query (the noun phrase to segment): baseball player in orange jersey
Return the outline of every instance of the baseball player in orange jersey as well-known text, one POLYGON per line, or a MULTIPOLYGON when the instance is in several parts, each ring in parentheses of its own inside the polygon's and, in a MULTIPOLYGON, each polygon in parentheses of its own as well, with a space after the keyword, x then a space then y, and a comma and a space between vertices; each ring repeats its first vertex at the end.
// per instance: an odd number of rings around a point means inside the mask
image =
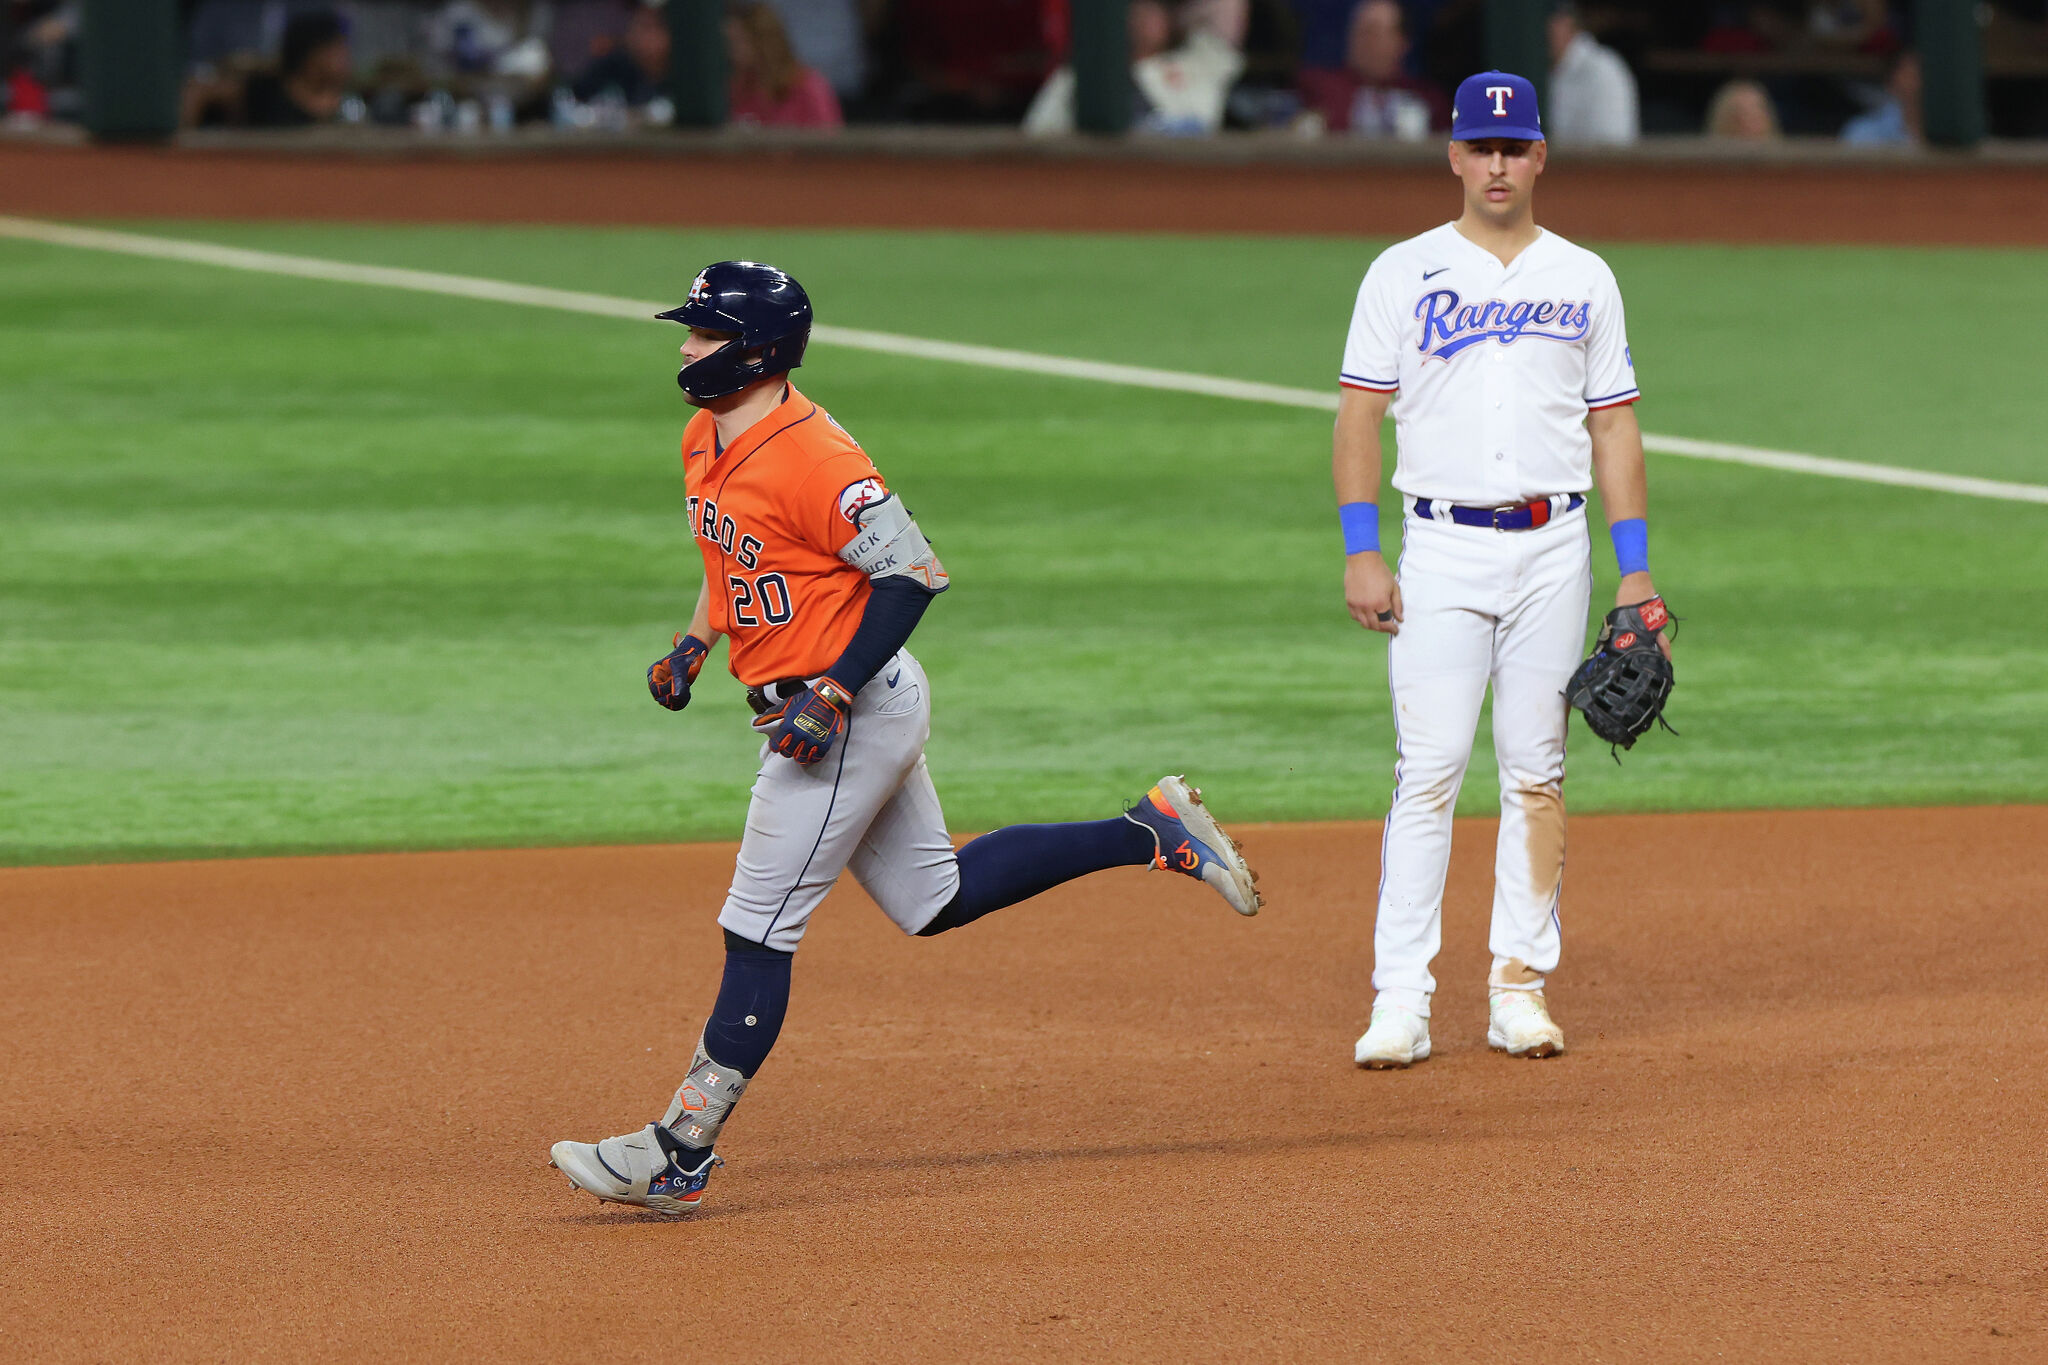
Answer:
POLYGON ((1261 905, 1250 867, 1183 778, 1166 776, 1120 818, 1000 829, 953 849, 924 756, 931 718, 930 684, 905 643, 948 576, 914 519, 852 436, 788 381, 808 342, 812 311, 802 288, 784 272, 753 262, 720 262, 698 274, 685 304, 658 316, 689 326, 678 382, 698 411, 682 439, 689 525, 704 559, 705 578, 689 628, 647 675, 655 700, 680 711, 711 648, 725 637, 731 671, 745 684, 764 747, 732 883, 719 917, 727 946, 723 982, 687 1074, 660 1121, 599 1143, 556 1142, 550 1160, 577 1187, 606 1200, 681 1215, 697 1205, 714 1164, 718 1133, 771 1049, 787 1011, 791 959, 812 912, 846 868, 906 934, 936 935, 1094 870, 1147 864, 1200 879, 1245 916, 1261 905))

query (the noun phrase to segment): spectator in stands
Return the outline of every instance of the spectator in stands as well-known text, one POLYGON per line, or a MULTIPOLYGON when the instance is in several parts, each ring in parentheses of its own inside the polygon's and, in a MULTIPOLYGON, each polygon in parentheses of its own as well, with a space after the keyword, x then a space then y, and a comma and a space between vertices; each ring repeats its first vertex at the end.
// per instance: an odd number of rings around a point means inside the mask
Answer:
POLYGON ((1776 141, 1782 136, 1775 106, 1767 90, 1757 80, 1737 79, 1726 82, 1716 93, 1708 106, 1705 130, 1706 136, 1743 141, 1776 141))
POLYGON ((529 4, 524 0, 449 0, 427 21, 427 45, 443 74, 477 77, 494 76, 531 85, 546 79, 550 60, 546 37, 547 19, 542 6, 529 4))
POLYGON ((560 0, 554 6, 547 36, 552 68, 570 78, 578 78, 597 60, 613 53, 621 43, 634 12, 643 7, 634 0, 560 0))
POLYGON ((1815 40, 1825 46, 1871 51, 1886 51, 1896 46, 1896 36, 1892 29, 1888 0, 1816 0, 1808 10, 1808 31, 1815 40))
POLYGON ((1841 138, 1845 143, 1861 145, 1916 145, 1922 140, 1921 71, 1918 55, 1907 49, 1895 56, 1886 82, 1883 101, 1869 112, 1850 120, 1842 129, 1841 138))
POLYGON ((841 101, 858 99, 866 85, 867 67, 862 17, 857 0, 769 0, 779 17, 798 60, 822 73, 841 101))
MULTIPOLYGON (((1179 135, 1211 134, 1221 126, 1228 94, 1245 66, 1240 48, 1249 11, 1245 0, 1192 0, 1177 11, 1162 0, 1130 0, 1128 19, 1134 90, 1133 127, 1143 131, 1179 135)), ((1038 135, 1061 134, 1075 130, 1075 79, 1071 65, 1062 65, 1045 81, 1022 123, 1025 132, 1038 135)))
POLYGON ((77 35, 82 15, 80 0, 34 0, 16 9, 13 49, 0 52, 0 76, 5 76, 5 104, 9 123, 28 127, 50 117, 78 114, 77 65, 77 35))
POLYGON ((637 7, 628 19, 621 40, 583 70, 570 87, 577 100, 593 103, 613 91, 628 106, 639 108, 665 93, 671 50, 671 35, 666 17, 660 8, 637 7))
POLYGON ((864 0, 876 40, 869 51, 881 69, 872 83, 890 113, 913 121, 1014 123, 1021 117, 1065 46, 1065 11, 1044 0, 864 0))
POLYGON ((1602 45, 1581 26, 1576 6, 1568 1, 1551 13, 1548 35, 1553 62, 1545 104, 1545 133, 1558 143, 1623 145, 1633 143, 1639 135, 1638 89, 1634 77, 1619 54, 1602 45))
POLYGON ((318 0, 201 0, 192 10, 185 42, 185 59, 194 66, 233 65, 236 58, 270 60, 278 55, 286 22, 297 14, 324 11, 329 7, 318 0))
POLYGON ((294 16, 284 28, 276 72, 258 72, 247 80, 242 99, 243 120, 252 127, 293 127, 334 120, 348 91, 353 68, 345 21, 338 14, 328 11, 294 16))
POLYGON ((834 90, 819 71, 798 61, 776 11, 763 0, 746 0, 732 8, 725 22, 730 64, 729 117, 733 123, 773 127, 840 128, 844 122, 834 90))
POLYGON ((1297 81, 1304 107, 1319 113, 1327 130, 1365 137, 1419 141, 1433 130, 1447 130, 1450 124, 1450 106, 1440 90, 1407 74, 1404 67, 1410 48, 1402 7, 1394 0, 1364 0, 1353 12, 1348 35, 1345 68, 1334 71, 1303 67, 1297 81))

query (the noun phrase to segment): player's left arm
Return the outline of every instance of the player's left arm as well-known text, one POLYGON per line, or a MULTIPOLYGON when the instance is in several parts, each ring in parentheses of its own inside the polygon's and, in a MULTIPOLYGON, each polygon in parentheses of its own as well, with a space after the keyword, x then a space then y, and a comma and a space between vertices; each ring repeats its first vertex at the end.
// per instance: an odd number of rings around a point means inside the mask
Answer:
MULTIPOLYGON (((864 496, 848 515, 855 532, 835 553, 841 562, 868 575, 871 592, 860 624, 828 676, 856 694, 908 640, 932 599, 949 586, 950 577, 916 521, 899 497, 875 479, 855 486, 880 496, 864 496)), ((853 487, 840 494, 842 510, 853 487)))
MULTIPOLYGON (((1641 433, 1633 407, 1641 395, 1627 338, 1625 309, 1618 282, 1602 264, 1592 291, 1586 346, 1585 400, 1595 482, 1602 496, 1621 579, 1616 606, 1634 606, 1659 596, 1649 573, 1646 473, 1641 433)), ((1659 641, 1667 657, 1671 654, 1668 634, 1660 632, 1659 641)))
MULTIPOLYGON (((1591 439, 1594 475, 1611 529, 1622 522, 1647 522, 1647 479, 1641 432, 1632 403, 1590 411, 1585 422, 1591 439)), ((1623 573, 1615 605, 1624 606, 1639 604, 1659 595, 1647 567, 1623 573)), ((1671 650, 1669 634, 1660 634, 1659 642, 1668 658, 1671 650)))

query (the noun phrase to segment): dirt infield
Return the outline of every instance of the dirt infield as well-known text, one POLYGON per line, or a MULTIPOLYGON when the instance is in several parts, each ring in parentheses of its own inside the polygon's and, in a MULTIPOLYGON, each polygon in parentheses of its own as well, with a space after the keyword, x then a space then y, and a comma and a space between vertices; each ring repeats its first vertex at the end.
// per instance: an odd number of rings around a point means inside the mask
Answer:
MULTIPOLYGON (((61 217, 151 217, 582 223, 1273 232, 1404 236, 1451 215, 1457 201, 1448 170, 1429 165, 1334 166, 1193 164, 1151 160, 971 159, 770 153, 753 156, 336 157, 190 150, 97 149, 0 143, 0 212, 61 217)), ((1568 236, 1614 240, 2048 245, 2048 167, 1990 163, 1888 166, 1573 163, 1562 154, 1544 178, 1543 221, 1568 236)))
POLYGON ((1377 827, 1321 825, 1248 830, 1272 903, 1248 923, 1177 877, 1107 873, 938 940, 906 941, 852 888, 834 893, 803 949, 784 1041, 726 1132, 729 1159, 696 1218, 674 1224, 595 1204, 543 1164, 551 1140, 620 1131, 657 1113, 685 1063, 720 970, 713 916, 731 849, 692 846, 29 869, 0 871, 4 1283, 0 1358, 626 1359, 700 1355, 732 1361, 1573 1359, 2038 1360, 2048 1349, 2048 1021, 2041 982, 2048 959, 2048 807, 1588 818, 1573 823, 1565 966, 1552 991, 1572 1050, 1550 1063, 1512 1061, 1484 1049, 1482 1008, 1491 823, 1460 826, 1432 1059, 1408 1073, 1358 1073, 1348 1055, 1366 1010, 1377 827))
MULTIPOLYGON (((1493 823, 1460 823, 1431 1060, 1409 1073, 1361 1074, 1348 1061, 1367 1009, 1378 826, 1302 825, 1245 831, 1272 903, 1248 923, 1179 878, 1109 873, 934 941, 906 941, 850 886, 827 901, 802 952, 783 1042, 734 1119, 704 1211, 678 1224, 594 1204, 543 1164, 551 1140, 617 1133, 659 1114, 716 988, 728 846, 487 852, 0 870, 0 1359, 622 1359, 687 1355, 737 1362, 1080 1360, 2039 1360, 2048 1355, 2048 807, 1579 818, 1573 824, 1557 1011, 1573 1046, 1554 1062, 1519 1063, 1486 1052, 1482 1011, 1493 823)), ((854 157, 354 159, 0 145, 0 212, 52 215, 1407 233, 1450 212, 1455 186, 1427 169, 910 160, 854 157)), ((2029 166, 1904 170, 1561 167, 1545 182, 1545 221, 1595 239, 2041 243, 2048 179, 2029 166)))

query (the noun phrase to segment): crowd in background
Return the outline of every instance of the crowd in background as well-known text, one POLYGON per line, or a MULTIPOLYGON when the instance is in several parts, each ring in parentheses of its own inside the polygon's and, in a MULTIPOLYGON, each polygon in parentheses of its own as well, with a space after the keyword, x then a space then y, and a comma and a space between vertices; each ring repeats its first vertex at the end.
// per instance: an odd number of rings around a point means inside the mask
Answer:
MULTIPOLYGON (((187 126, 281 127, 333 122, 407 124, 429 132, 489 133, 540 120, 565 128, 623 128, 671 121, 671 28, 658 0, 182 0, 187 65, 182 114, 187 126)), ((1903 0, 1763 0, 1669 4, 1654 0, 1564 1, 1548 18, 1547 132, 1558 143, 1626 145, 1648 131, 1765 142, 1791 133, 1903 145, 1920 140, 1920 69, 1903 0)), ((1307 137, 1416 141, 1441 136, 1450 125, 1449 90, 1484 63, 1484 0, 1128 0, 1134 127, 1158 135, 1202 135, 1225 129, 1282 129, 1307 137)), ((1035 135, 1072 130, 1075 81, 1067 62, 1071 0, 729 0, 725 19, 731 120, 746 125, 832 129, 849 122, 1015 123, 1035 135)), ((3 0, 0 102, 15 123, 77 116, 79 0, 3 0)), ((1987 7, 1994 136, 2048 136, 2048 0, 2000 0, 1987 7)))

